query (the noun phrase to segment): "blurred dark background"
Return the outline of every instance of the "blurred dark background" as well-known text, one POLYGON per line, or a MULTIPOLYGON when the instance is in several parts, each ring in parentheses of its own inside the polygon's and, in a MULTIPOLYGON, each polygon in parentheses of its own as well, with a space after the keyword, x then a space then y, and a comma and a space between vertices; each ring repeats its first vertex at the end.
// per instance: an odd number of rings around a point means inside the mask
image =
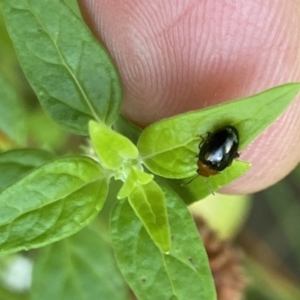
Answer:
POLYGON ((247 268, 250 278, 250 285, 248 289, 246 299, 253 300, 262 300, 266 299, 279 300, 295 300, 300 299, 300 235, 299 231, 300 225, 300 165, 294 171, 282 181, 264 191, 253 195, 252 204, 252 208, 245 224, 237 238, 237 242, 243 249, 246 254, 245 259, 247 268))

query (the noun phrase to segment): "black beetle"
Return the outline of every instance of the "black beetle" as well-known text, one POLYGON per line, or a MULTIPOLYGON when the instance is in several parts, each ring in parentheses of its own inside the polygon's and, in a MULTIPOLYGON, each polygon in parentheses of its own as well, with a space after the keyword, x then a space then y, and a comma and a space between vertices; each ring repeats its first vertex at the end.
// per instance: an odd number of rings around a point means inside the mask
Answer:
POLYGON ((235 158, 239 157, 238 151, 239 143, 239 135, 237 129, 234 127, 229 125, 219 129, 212 133, 208 133, 207 136, 199 145, 200 152, 199 153, 197 165, 198 165, 197 173, 202 176, 207 177, 218 174, 220 172, 230 165, 235 158))

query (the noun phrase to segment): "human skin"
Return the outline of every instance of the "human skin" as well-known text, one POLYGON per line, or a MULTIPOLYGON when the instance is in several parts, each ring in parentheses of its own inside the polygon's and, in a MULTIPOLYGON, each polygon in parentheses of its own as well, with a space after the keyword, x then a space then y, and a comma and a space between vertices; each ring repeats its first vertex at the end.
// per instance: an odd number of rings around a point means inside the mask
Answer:
MULTIPOLYGON (((122 79, 124 94, 122 113, 133 122, 143 127, 158 120, 181 113, 252 95, 277 85, 300 80, 300 5, 299 1, 261 0, 244 1, 206 0, 88 0, 78 0, 85 20, 95 35, 107 48, 119 70, 122 79)), ((286 176, 300 161, 300 100, 299 95, 283 114, 241 153, 240 159, 253 163, 251 169, 242 177, 222 190, 227 193, 238 194, 252 193, 266 188, 286 176)))

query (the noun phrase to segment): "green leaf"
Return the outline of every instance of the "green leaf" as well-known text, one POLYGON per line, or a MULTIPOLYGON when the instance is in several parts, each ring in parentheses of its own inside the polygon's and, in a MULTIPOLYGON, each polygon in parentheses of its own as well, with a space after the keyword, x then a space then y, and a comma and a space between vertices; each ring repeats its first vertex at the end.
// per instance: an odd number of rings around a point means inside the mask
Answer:
POLYGON ((129 202, 131 206, 143 224, 156 245, 164 252, 168 252, 170 248, 170 230, 168 217, 166 207, 166 203, 165 196, 159 185, 155 181, 151 180, 148 184, 142 185, 136 184, 134 188, 131 192, 128 197, 129 202))
POLYGON ((23 109, 22 109, 20 100, 17 94, 7 80, 0 74, 0 107, 1 105, 0 114, 0 149, 5 147, 2 135, 4 134, 7 139, 11 140, 20 145, 24 145, 26 136, 25 131, 25 118, 23 109))
POLYGON ((53 160, 55 156, 53 154, 43 150, 31 149, 18 149, 5 152, 0 154, 0 192, 2 191, 10 185, 18 181, 35 168, 40 166, 53 160))
POLYGON ((89 126, 89 130, 91 139, 95 150, 100 159, 103 166, 108 169, 112 170, 116 170, 120 168, 127 160, 134 159, 138 158, 138 151, 136 147, 129 139, 122 135, 114 131, 108 127, 104 124, 100 124, 90 120, 89 126))
POLYGON ((194 223, 188 210, 179 197, 173 192, 164 188, 167 201, 168 213, 171 230, 172 242, 169 254, 162 253, 152 241, 127 201, 120 201, 115 208, 112 214, 111 224, 113 244, 117 261, 121 271, 139 300, 149 299, 208 300, 215 300, 216 297, 214 285, 209 266, 206 252, 194 223))
MULTIPOLYGON (((191 178, 179 180, 167 180, 167 185, 171 187, 185 202, 188 205, 194 202, 204 198, 211 194, 211 190, 216 191, 223 186, 228 184, 238 178, 243 174, 252 166, 248 163, 240 161, 233 161, 231 166, 227 168, 219 174, 207 178, 200 176, 195 175, 191 178), (195 178, 191 183, 190 181, 194 178, 195 178)), ((166 180, 160 178, 159 180, 162 180, 162 182, 166 182, 166 180)))
POLYGON ((0 1, 8 30, 15 47, 22 67, 31 85, 35 91, 45 111, 58 123, 65 128, 79 134, 88 134, 88 122, 91 118, 109 125, 113 124, 118 115, 122 96, 121 87, 118 75, 107 53, 98 43, 79 17, 61 0, 44 1, 38 0, 2 0, 0 1))
POLYGON ((196 162, 199 151, 198 147, 200 142, 199 136, 204 136, 209 132, 226 125, 233 125, 238 129, 240 136, 240 151, 244 148, 265 129, 276 120, 292 101, 297 94, 300 88, 300 83, 291 83, 268 90, 256 95, 209 108, 190 112, 159 121, 146 128, 141 134, 137 145, 141 156, 146 166, 154 173, 160 176, 170 178, 186 178, 196 174, 197 167, 196 162))
POLYGON ((128 289, 116 266, 110 249, 102 239, 100 235, 91 229, 87 228, 73 236, 60 242, 51 245, 42 250, 34 266, 33 273, 32 300, 51 300, 55 299, 68 300, 68 299, 77 300, 87 299, 120 300, 128 299, 128 289))
POLYGON ((64 0, 64 1, 74 12, 76 14, 79 16, 81 16, 81 12, 79 7, 78 4, 77 0, 64 0))
POLYGON ((19 250, 39 247, 60 240, 77 232, 91 222, 96 216, 101 209, 107 196, 108 186, 108 181, 101 166, 95 161, 90 158, 77 156, 59 159, 34 170, 20 180, 7 188, 0 193, 0 254, 12 253, 19 250))
POLYGON ((154 176, 151 174, 146 173, 137 169, 134 167, 132 167, 128 177, 127 179, 120 190, 117 196, 118 199, 122 199, 128 197, 135 187, 135 186, 140 185, 145 185, 151 182, 152 181, 154 176))

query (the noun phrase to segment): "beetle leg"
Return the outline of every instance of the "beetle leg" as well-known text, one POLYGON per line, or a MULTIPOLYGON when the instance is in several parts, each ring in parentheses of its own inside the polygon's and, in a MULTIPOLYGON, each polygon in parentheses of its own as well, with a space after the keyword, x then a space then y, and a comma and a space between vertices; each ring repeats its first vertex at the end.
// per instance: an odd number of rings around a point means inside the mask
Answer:
POLYGON ((198 135, 198 136, 201 140, 198 147, 199 147, 200 150, 201 148, 201 147, 205 141, 211 134, 211 132, 207 132, 207 135, 205 139, 202 135, 198 135))

